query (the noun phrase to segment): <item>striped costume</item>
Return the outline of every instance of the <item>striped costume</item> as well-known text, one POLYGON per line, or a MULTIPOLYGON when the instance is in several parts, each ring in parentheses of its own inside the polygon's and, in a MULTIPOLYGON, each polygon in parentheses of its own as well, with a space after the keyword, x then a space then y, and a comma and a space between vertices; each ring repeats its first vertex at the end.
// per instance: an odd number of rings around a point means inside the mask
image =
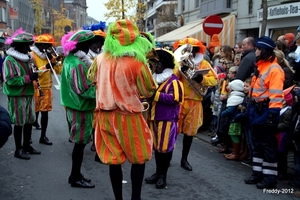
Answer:
POLYGON ((174 74, 160 85, 152 102, 151 117, 151 122, 150 124, 151 130, 154 136, 154 147, 158 152, 165 153, 173 151, 177 138, 178 132, 178 128, 177 124, 178 120, 180 105, 178 104, 183 102, 183 85, 174 74))
POLYGON ((96 150, 102 162, 106 164, 121 164, 125 162, 126 158, 133 164, 140 164, 144 163, 150 159, 152 155, 152 151, 153 139, 149 128, 141 113, 143 107, 140 101, 139 96, 151 97, 157 87, 153 80, 148 66, 132 57, 126 57, 112 58, 105 54, 100 54, 96 60, 98 67, 96 75, 97 89, 96 100, 97 108, 96 117, 95 138, 96 150))
POLYGON ((9 55, 8 55, 5 60, 3 64, 3 76, 4 78, 3 93, 8 96, 8 108, 11 120, 14 125, 18 126, 22 126, 27 123, 28 124, 32 124, 35 120, 34 100, 33 98, 34 92, 34 88, 29 76, 32 73, 28 61, 24 62, 9 55))
POLYGON ((63 64, 63 68, 61 78, 61 104, 66 107, 67 120, 71 127, 70 134, 70 138, 73 142, 81 144, 86 144, 90 141, 90 137, 92 133, 92 122, 93 114, 95 107, 95 87, 86 77, 87 72, 88 68, 85 63, 81 61, 78 57, 74 56, 73 53, 69 53, 65 59, 63 64))
MULTIPOLYGON (((196 135, 196 134, 198 130, 200 126, 201 128, 203 121, 203 110, 202 103, 203 97, 199 96, 193 89, 182 75, 180 74, 179 69, 177 69, 176 74, 179 78, 179 80, 183 83, 184 89, 184 102, 181 106, 180 110, 179 123, 178 122, 179 128, 179 133, 183 133, 192 136, 196 135)), ((217 80, 214 75, 211 69, 208 74, 206 74, 203 78, 202 84, 206 86, 215 86, 217 82, 217 80)), ((204 58, 198 66, 199 69, 205 69, 209 68, 209 64, 210 65, 204 58)))
MULTIPOLYGON (((42 73, 39 73, 39 81, 42 92, 43 92, 44 96, 40 96, 39 91, 35 82, 34 86, 35 90, 34 99, 35 97, 35 108, 36 112, 41 111, 51 111, 52 109, 52 102, 53 98, 52 93, 52 82, 53 84, 52 77, 52 73, 51 69, 46 71, 42 73)), ((46 64, 48 64, 48 62, 46 58, 44 53, 40 55, 45 57, 41 58, 35 51, 40 51, 35 47, 31 53, 34 60, 35 65, 37 66, 39 70, 45 70, 46 68, 46 64)), ((56 73, 60 74, 62 69, 60 64, 55 66, 53 66, 56 73)))

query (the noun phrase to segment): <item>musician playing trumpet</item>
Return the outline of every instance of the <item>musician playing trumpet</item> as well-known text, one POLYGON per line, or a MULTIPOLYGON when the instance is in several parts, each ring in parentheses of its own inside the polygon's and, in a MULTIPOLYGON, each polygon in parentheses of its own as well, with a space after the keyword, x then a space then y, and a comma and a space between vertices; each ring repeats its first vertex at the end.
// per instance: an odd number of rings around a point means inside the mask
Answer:
POLYGON ((53 98, 52 93, 52 75, 51 66, 57 74, 61 74, 61 63, 57 61, 57 57, 51 54, 52 50, 51 50, 54 43, 54 39, 52 35, 46 34, 36 36, 35 44, 31 48, 31 53, 35 64, 39 70, 46 70, 39 73, 39 82, 41 90, 43 95, 40 94, 36 86, 35 88, 35 100, 36 120, 35 125, 37 129, 39 127, 38 122, 38 116, 41 111, 41 133, 39 143, 47 145, 52 145, 47 136, 46 137, 46 133, 48 122, 48 112, 52 110, 52 102, 53 98))
MULTIPOLYGON (((203 109, 202 104, 203 96, 199 95, 183 76, 179 69, 183 72, 188 70, 188 66, 183 66, 175 71, 177 76, 178 74, 179 80, 183 83, 184 91, 184 101, 180 108, 178 127, 179 133, 184 133, 183 141, 183 145, 181 161, 181 167, 188 171, 192 171, 192 167, 187 160, 187 159, 193 139, 193 137, 197 132, 199 128, 203 123, 203 109)), ((217 78, 214 73, 210 65, 207 61, 203 59, 206 47, 202 43, 202 42, 196 39, 187 37, 186 39, 179 40, 174 43, 174 48, 176 53, 176 49, 183 45, 190 44, 192 47, 192 63, 195 69, 211 69, 205 76, 199 75, 194 78, 194 81, 207 87, 210 86, 215 86, 217 83, 217 78)))

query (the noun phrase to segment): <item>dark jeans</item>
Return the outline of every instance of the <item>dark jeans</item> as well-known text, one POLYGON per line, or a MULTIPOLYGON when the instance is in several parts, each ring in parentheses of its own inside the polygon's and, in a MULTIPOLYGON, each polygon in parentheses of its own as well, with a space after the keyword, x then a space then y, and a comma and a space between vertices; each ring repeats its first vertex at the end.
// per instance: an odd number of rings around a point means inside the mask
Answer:
POLYGON ((249 158, 251 158, 252 160, 253 154, 253 147, 254 149, 253 145, 254 147, 253 142, 253 131, 252 127, 245 127, 244 131, 245 133, 245 137, 248 149, 249 158))

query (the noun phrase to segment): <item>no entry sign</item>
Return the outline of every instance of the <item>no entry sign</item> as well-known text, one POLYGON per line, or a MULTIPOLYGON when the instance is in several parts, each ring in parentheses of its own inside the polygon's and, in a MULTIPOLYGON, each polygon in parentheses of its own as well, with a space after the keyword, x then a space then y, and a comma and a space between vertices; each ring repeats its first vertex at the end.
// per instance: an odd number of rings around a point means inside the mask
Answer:
POLYGON ((209 35, 218 34, 222 31, 223 27, 223 23, 222 19, 219 16, 215 15, 211 15, 207 17, 203 22, 203 29, 205 33, 209 35))

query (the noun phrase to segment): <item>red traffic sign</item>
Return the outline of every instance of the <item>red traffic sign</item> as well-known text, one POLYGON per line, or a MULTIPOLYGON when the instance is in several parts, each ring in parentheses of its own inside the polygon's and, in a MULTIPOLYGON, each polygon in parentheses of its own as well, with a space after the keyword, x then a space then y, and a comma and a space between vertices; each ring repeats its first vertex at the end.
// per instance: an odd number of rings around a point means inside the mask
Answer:
POLYGON ((211 15, 207 17, 206 18, 202 23, 204 32, 209 35, 218 34, 222 31, 223 27, 223 22, 221 18, 219 16, 215 15, 211 15))

